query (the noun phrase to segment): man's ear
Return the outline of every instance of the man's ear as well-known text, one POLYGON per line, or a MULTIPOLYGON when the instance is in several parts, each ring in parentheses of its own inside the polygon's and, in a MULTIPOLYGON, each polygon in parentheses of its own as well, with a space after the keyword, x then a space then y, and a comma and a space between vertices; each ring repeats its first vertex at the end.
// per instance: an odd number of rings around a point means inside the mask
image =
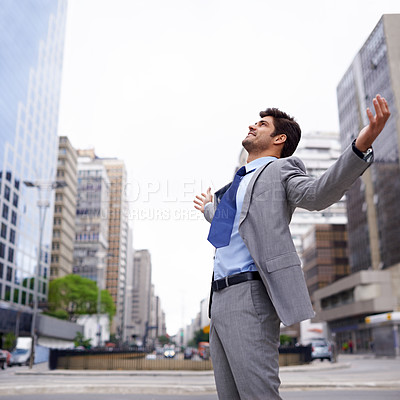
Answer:
POLYGON ((274 137, 274 143, 278 145, 281 144, 282 144, 286 141, 287 137, 285 134, 280 134, 274 137))

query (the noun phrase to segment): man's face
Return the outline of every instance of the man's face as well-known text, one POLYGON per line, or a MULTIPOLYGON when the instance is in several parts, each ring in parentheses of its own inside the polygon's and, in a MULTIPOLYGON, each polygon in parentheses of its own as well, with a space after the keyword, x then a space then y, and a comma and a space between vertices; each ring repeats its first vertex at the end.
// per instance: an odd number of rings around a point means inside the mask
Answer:
POLYGON ((242 142, 243 147, 250 153, 256 151, 258 152, 267 150, 272 149, 273 145, 274 139, 271 135, 274 133, 275 129, 273 122, 273 117, 267 116, 262 118, 254 124, 249 126, 249 131, 247 136, 242 142))

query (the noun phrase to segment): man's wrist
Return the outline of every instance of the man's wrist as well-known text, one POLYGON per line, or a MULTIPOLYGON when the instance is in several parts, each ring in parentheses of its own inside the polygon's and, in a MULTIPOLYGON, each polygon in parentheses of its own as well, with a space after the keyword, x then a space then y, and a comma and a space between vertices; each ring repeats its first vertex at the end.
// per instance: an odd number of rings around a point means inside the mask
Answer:
POLYGON ((362 159, 367 162, 368 162, 372 161, 373 157, 373 151, 372 147, 370 147, 365 151, 361 151, 356 145, 356 139, 355 139, 352 144, 352 148, 355 153, 362 159))

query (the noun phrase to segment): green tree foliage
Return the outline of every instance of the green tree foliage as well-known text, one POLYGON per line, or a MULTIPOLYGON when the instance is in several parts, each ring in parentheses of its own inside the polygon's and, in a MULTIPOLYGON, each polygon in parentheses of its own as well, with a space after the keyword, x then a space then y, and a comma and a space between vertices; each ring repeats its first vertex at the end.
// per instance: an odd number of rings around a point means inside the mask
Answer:
POLYGON ((294 345, 293 341, 294 339, 292 337, 285 334, 281 334, 280 337, 280 343, 283 347, 284 346, 294 345))
POLYGON ((16 344, 16 337, 14 333, 10 332, 9 332, 4 336, 3 341, 3 349, 10 351, 12 351, 13 350, 16 344))
POLYGON ((194 338, 188 343, 190 347, 197 347, 200 342, 209 342, 209 333, 204 333, 202 329, 200 329, 194 333, 194 338))
POLYGON ((76 332, 76 335, 74 339, 74 346, 77 347, 83 347, 86 349, 90 349, 91 347, 91 340, 93 339, 85 339, 82 333, 80 332, 76 332))
POLYGON ((168 337, 164 335, 158 337, 158 340, 161 346, 163 346, 170 343, 170 339, 168 335, 168 337))
MULTIPOLYGON (((97 313, 97 301, 98 291, 96 282, 78 275, 72 274, 56 279, 50 282, 48 300, 48 310, 47 314, 63 319, 67 316, 69 321, 75 321, 80 315, 97 313)), ((100 310, 102 314, 107 313, 111 321, 116 312, 114 303, 112 298, 107 290, 101 290, 101 305, 100 310)))

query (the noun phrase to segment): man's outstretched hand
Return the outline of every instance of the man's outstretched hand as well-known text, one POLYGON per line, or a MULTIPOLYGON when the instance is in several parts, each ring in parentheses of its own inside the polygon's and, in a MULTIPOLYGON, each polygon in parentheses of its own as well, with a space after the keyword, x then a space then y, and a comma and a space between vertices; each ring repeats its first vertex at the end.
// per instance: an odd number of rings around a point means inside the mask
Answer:
POLYGON ((196 196, 195 200, 193 202, 195 203, 194 207, 198 210, 202 212, 204 215, 204 208, 206 204, 213 201, 213 197, 211 193, 211 189, 209 186, 206 193, 201 193, 201 196, 197 195, 196 196))
POLYGON ((390 116, 390 111, 386 99, 382 97, 378 94, 373 100, 376 115, 374 116, 370 109, 367 107, 367 113, 370 123, 360 131, 355 144, 356 148, 361 151, 364 152, 373 145, 372 144, 381 132, 390 116))

